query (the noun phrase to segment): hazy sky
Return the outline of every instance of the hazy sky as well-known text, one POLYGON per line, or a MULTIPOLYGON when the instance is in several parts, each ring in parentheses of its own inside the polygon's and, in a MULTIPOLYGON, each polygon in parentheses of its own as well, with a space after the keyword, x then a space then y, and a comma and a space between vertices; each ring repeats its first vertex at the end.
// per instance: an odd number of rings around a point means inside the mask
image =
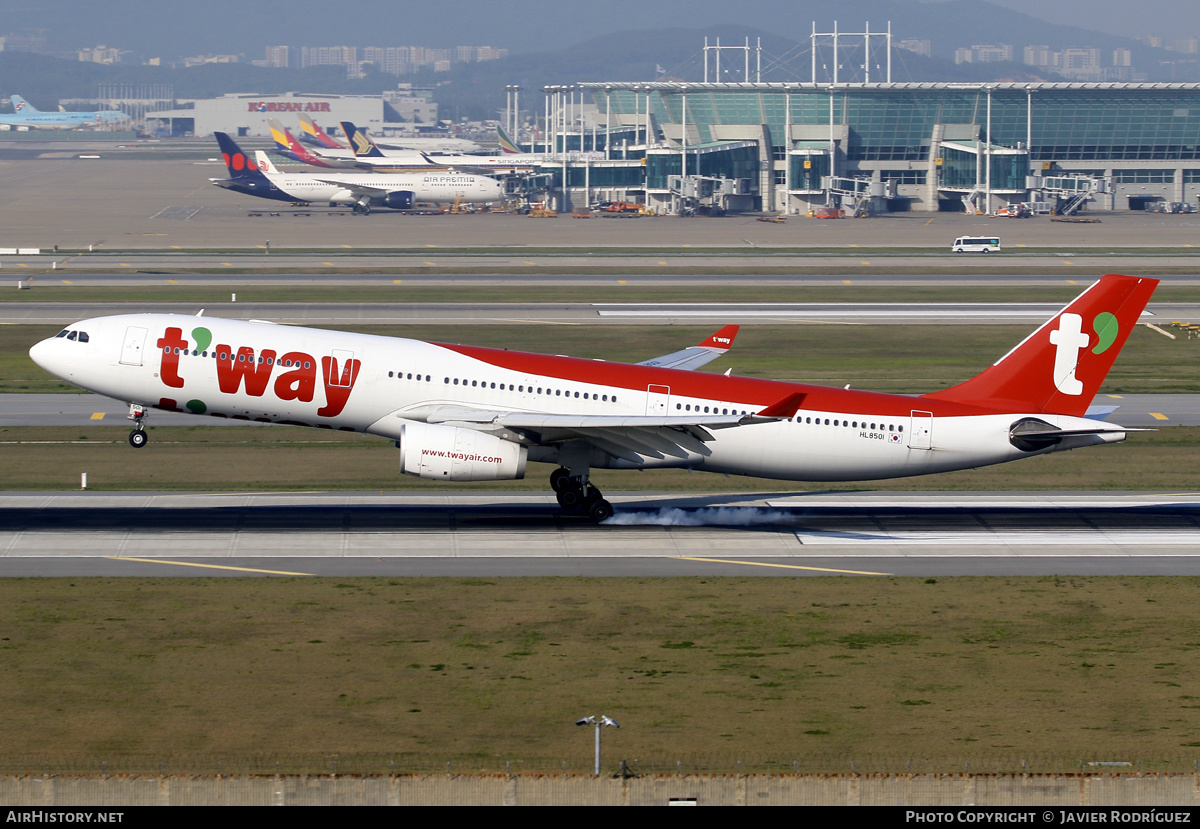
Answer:
MULTIPOLYGON (((835 19, 848 26, 868 18, 873 23, 916 19, 911 10, 944 0, 840 0, 833 5, 824 0, 560 0, 458 0, 442 4, 419 0, 357 0, 349 4, 319 0, 0 0, 0 34, 32 28, 45 28, 51 47, 66 50, 102 44, 171 60, 196 53, 239 53, 261 58, 265 45, 489 45, 518 52, 553 51, 608 33, 632 29, 695 28, 725 23, 742 24, 798 39, 807 36, 814 16, 819 26, 830 26, 835 19)), ((1169 39, 1200 35, 1200 0, 991 0, 1000 5, 1049 21, 1125 35, 1157 34, 1169 39)), ((973 30, 969 18, 962 21, 963 43, 987 42, 987 33, 973 30)))
MULTIPOLYGON (((1200 35, 1200 2, 1195 0, 1086 0, 989 0, 994 3, 1055 24, 1075 26, 1128 36, 1157 35, 1170 39, 1200 35)), ((922 2, 944 2, 944 0, 922 0, 922 2)))

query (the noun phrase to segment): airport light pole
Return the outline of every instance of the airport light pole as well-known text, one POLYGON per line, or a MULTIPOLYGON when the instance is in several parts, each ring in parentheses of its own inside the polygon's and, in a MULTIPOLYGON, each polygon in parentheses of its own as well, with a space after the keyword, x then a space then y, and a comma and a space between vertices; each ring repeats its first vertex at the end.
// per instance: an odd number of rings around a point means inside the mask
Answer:
POLYGON ((595 729, 594 770, 594 774, 599 776, 601 767, 601 726, 607 726, 619 728, 620 727, 618 723, 605 715, 597 716, 590 716, 577 720, 575 724, 579 726, 593 725, 595 729))

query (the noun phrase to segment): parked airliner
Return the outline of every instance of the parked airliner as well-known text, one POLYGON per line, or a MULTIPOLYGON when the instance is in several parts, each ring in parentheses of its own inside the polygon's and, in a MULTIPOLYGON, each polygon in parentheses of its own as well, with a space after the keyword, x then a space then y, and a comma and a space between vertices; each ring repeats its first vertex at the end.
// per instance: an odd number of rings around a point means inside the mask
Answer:
POLYGON ((457 202, 477 203, 500 202, 503 190, 497 181, 487 176, 436 171, 406 175, 394 175, 332 171, 325 173, 281 173, 260 150, 252 161, 227 134, 216 132, 216 136, 230 175, 229 179, 211 179, 214 185, 249 195, 288 202, 326 202, 332 205, 351 205, 355 213, 368 214, 374 205, 397 209, 411 209, 419 202, 446 203, 457 202))
POLYGON ((75 112, 64 111, 46 112, 39 110, 19 95, 13 94, 11 100, 15 111, 14 115, 0 115, 0 125, 7 127, 62 130, 77 129, 82 127, 128 120, 129 116, 125 112, 107 110, 75 112))
POLYGON ((613 509, 588 479, 592 468, 650 469, 666 467, 800 481, 854 481, 917 475, 971 468, 1120 440, 1131 430, 1084 415, 1158 283, 1153 279, 1108 274, 1000 359, 971 380, 928 395, 904 396, 692 371, 728 351, 738 330, 731 325, 691 348, 635 365, 246 321, 166 314, 133 314, 85 319, 30 348, 34 362, 63 380, 127 403, 135 427, 128 438, 134 447, 146 446, 145 422, 150 409, 369 433, 396 441, 402 472, 431 480, 475 481, 523 478, 529 461, 557 464, 549 479, 561 506, 601 522, 613 509))

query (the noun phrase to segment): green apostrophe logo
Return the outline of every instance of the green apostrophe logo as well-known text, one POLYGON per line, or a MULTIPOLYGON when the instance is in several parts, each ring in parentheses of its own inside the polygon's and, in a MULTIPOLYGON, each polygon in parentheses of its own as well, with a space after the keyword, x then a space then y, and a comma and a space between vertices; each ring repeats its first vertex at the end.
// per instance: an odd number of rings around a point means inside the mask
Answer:
POLYGON ((206 351, 212 340, 212 335, 210 329, 199 327, 192 330, 192 337, 194 341, 194 348, 201 351, 206 351))
POLYGON ((1096 345, 1092 348, 1093 353, 1098 355, 1104 353, 1116 340, 1119 334, 1119 325, 1117 319, 1112 313, 1102 312, 1093 319, 1093 326, 1098 338, 1096 345))

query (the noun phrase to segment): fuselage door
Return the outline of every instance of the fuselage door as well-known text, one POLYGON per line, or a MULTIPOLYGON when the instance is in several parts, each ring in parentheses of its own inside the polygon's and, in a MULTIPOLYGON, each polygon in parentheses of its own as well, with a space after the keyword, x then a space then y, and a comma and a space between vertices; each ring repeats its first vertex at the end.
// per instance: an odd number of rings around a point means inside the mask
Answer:
POLYGON ((138 366, 143 365, 143 353, 148 329, 141 327, 129 326, 125 333, 119 362, 123 365, 138 366))
POLYGON ((347 350, 333 349, 327 370, 328 374, 326 380, 329 387, 353 387, 355 376, 358 367, 353 363, 354 353, 347 350))
POLYGON ((909 439, 908 447, 912 449, 920 449, 927 450, 931 449, 933 417, 932 412, 917 411, 913 410, 911 413, 909 439))
POLYGON ((670 387, 662 385, 649 385, 647 389, 646 416, 664 416, 668 414, 669 406, 670 387))

